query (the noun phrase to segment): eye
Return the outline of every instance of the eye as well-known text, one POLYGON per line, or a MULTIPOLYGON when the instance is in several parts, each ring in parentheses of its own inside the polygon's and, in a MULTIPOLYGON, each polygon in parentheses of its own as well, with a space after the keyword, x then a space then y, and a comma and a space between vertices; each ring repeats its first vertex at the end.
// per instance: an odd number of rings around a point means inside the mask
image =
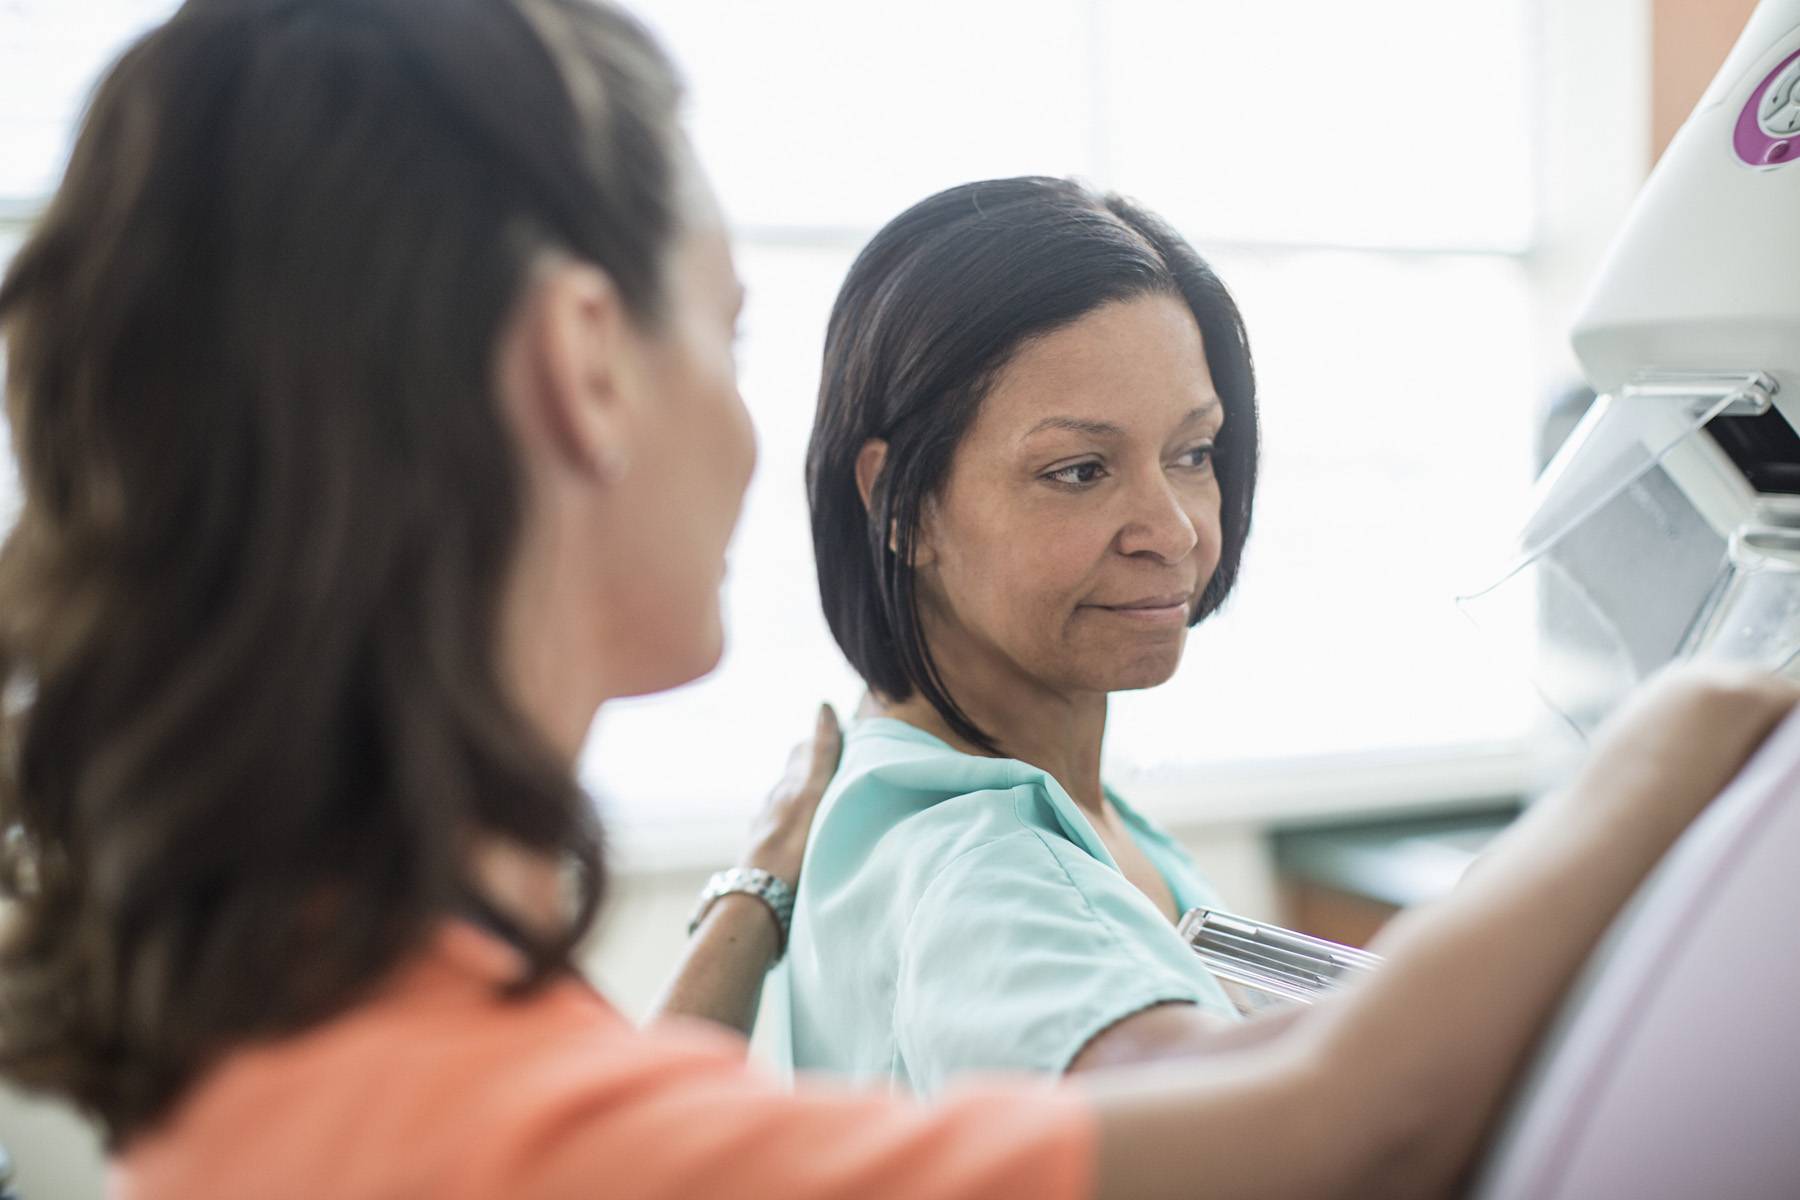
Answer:
POLYGON ((1185 450, 1177 458, 1177 465, 1193 469, 1202 469, 1211 465, 1214 448, 1214 444, 1210 440, 1185 450))
POLYGON ((1104 467, 1099 461, 1088 460, 1059 468, 1046 474, 1042 477, 1049 481, 1073 487, 1085 486, 1096 482, 1104 476, 1104 467))

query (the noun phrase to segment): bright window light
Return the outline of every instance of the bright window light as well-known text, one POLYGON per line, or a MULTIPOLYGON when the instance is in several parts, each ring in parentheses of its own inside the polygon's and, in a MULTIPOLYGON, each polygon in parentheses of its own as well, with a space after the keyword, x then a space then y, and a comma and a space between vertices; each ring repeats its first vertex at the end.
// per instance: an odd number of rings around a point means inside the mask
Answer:
MULTIPOLYGON (((1236 762, 1508 742, 1533 715, 1518 677, 1486 658, 1450 600, 1499 557, 1523 505, 1539 379, 1533 359, 1534 109, 1540 88, 1530 0, 1449 6, 1429 0, 977 0, 915 0, 903 6, 820 0, 655 0, 639 7, 688 75, 692 135, 738 232, 739 270, 749 285, 741 384, 759 428, 760 462, 730 559, 726 659, 709 678, 663 696, 610 706, 586 748, 581 769, 625 840, 738 825, 824 697, 849 714, 861 691, 819 614, 801 475, 827 310, 856 250, 880 224, 934 190, 971 179, 1021 173, 1073 174, 1132 195, 1176 224, 1216 266, 1244 309, 1259 370, 1267 447, 1255 525, 1237 597, 1191 637, 1184 667, 1167 686, 1117 698, 1108 749, 1115 777, 1236 762)), ((133 36, 174 8, 174 0, 0 0, 0 263, 61 172, 72 127, 98 70, 133 36)))
POLYGON ((1113 0, 1101 6, 1107 182, 1144 198, 1195 238, 1523 251, 1533 225, 1528 5, 1519 1, 1470 4, 1425 0, 1242 2, 1238 0, 1113 0))
POLYGON ((32 201, 49 194, 60 177, 75 125, 98 75, 132 38, 162 19, 178 6, 178 0, 0 0, 0 201, 32 201))

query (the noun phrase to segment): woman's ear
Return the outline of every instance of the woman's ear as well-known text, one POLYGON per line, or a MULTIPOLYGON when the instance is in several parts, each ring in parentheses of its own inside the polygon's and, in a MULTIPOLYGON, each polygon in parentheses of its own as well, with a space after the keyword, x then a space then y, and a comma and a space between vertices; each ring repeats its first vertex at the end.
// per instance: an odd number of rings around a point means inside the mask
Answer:
POLYGON ((859 451, 855 464, 855 480, 866 513, 870 509, 874 486, 885 463, 889 444, 883 439, 873 438, 866 441, 859 451))
POLYGON ((532 382, 531 408, 552 451, 565 465, 600 482, 609 482, 626 471, 631 452, 630 369, 623 360, 630 347, 630 323, 621 298, 610 277, 596 266, 565 260, 545 269, 524 314, 520 332, 532 382))
MULTIPOLYGON (((868 439, 861 448, 855 463, 856 484, 866 512, 871 509, 874 488, 885 465, 889 445, 884 439, 868 439)), ((922 536, 914 540, 912 564, 915 568, 932 562, 935 557, 927 537, 922 536)), ((890 551, 897 551, 897 532, 890 522, 887 542, 890 551)))
MULTIPOLYGON (((888 444, 884 439, 873 438, 866 441, 859 451, 855 465, 855 477, 858 490, 866 513, 872 513, 872 500, 873 492, 886 461, 888 444)), ((887 543, 889 551, 897 551, 897 533, 890 521, 887 543)))

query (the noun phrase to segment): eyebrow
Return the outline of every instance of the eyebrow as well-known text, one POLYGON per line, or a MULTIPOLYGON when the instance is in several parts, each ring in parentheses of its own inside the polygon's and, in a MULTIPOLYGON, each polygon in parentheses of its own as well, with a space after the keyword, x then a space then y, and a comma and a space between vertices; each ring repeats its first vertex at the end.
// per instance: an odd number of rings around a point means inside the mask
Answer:
POLYGON ((1115 423, 1066 417, 1050 417, 1039 422, 1025 434, 1029 437, 1041 432, 1056 430, 1072 432, 1101 437, 1117 437, 1123 435, 1124 429, 1115 423))
MULTIPOLYGON (((1124 435, 1124 428, 1116 423, 1061 416, 1052 416, 1042 420, 1028 430, 1025 436, 1030 437, 1045 431, 1057 430, 1105 438, 1116 438, 1124 435)), ((1183 417, 1177 426, 1186 426, 1222 408, 1221 402, 1216 396, 1190 410, 1183 417)))

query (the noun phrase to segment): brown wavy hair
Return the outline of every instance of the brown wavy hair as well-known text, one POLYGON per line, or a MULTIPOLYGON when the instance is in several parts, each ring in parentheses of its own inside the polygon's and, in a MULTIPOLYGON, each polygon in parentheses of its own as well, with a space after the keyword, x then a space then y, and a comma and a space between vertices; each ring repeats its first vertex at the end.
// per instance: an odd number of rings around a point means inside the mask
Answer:
POLYGON ((61 187, 0 285, 8 405, 24 507, 0 554, 0 809, 7 917, 0 943, 0 1070, 20 1085, 61 1093, 99 1118, 117 1145, 158 1119, 205 1066, 239 1042, 299 1030, 353 1004, 465 900, 468 838, 497 834, 568 861, 581 903, 564 933, 532 945, 531 983, 564 969, 603 892, 602 838, 589 800, 508 697, 497 669, 497 612, 524 507, 521 472, 493 393, 495 344, 534 260, 552 249, 601 266, 639 319, 655 321, 675 223, 678 86, 667 60, 640 26, 615 9, 578 0, 193 0, 127 51, 98 84, 61 187))

